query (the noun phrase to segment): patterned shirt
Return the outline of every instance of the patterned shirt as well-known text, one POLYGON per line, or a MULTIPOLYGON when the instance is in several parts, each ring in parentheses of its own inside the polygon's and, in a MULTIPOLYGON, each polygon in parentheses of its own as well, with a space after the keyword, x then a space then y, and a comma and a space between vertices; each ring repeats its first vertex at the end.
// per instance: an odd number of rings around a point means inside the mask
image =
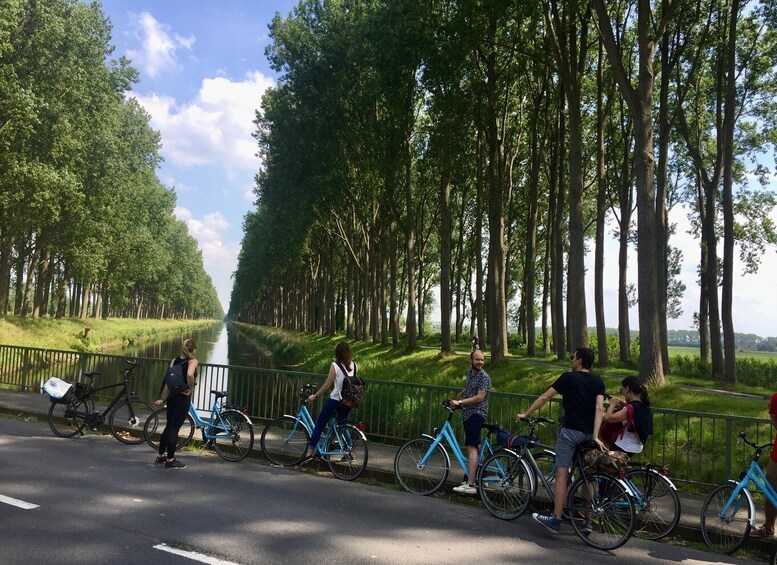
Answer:
MULTIPOLYGON (((492 385, 489 375, 481 368, 477 373, 473 374, 473 369, 471 368, 466 371, 467 378, 464 395, 462 399, 470 398, 476 396, 479 391, 483 391, 490 392, 492 385)), ((462 421, 467 420, 472 414, 478 414, 486 418, 488 414, 489 403, 488 400, 488 393, 485 398, 481 403, 470 405, 465 405, 462 409, 462 421)))

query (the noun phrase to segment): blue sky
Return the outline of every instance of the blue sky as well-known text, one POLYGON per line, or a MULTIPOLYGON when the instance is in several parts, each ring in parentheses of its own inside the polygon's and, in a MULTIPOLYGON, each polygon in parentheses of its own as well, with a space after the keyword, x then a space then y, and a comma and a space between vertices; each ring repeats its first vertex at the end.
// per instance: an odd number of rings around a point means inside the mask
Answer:
MULTIPOLYGON (((275 13, 289 14, 297 0, 227 0, 220 2, 201 0, 104 0, 103 7, 113 25, 114 56, 127 55, 140 72, 141 79, 133 94, 151 115, 151 125, 161 133, 163 162, 158 174, 163 184, 175 188, 179 200, 175 215, 187 223, 190 232, 199 242, 206 269, 213 280, 224 308, 228 309, 232 273, 236 268, 244 214, 253 207, 254 176, 261 165, 256 153, 252 119, 265 89, 275 84, 275 74, 270 70, 264 51, 269 41, 268 25, 275 13)), ((777 295, 774 291, 777 269, 774 249, 769 249, 757 275, 739 276, 743 269, 735 268, 734 321, 735 331, 777 337, 777 327, 770 317, 777 312, 777 295)), ((695 282, 699 254, 698 245, 686 232, 690 223, 679 206, 669 218, 679 226, 672 244, 684 250, 682 276, 688 288, 683 299, 683 316, 669 322, 670 329, 691 329, 693 312, 698 310, 699 293, 695 282)), ((617 327, 617 245, 610 231, 606 251, 605 299, 607 327, 617 327)), ((593 291, 593 256, 589 252, 587 267, 588 324, 594 326, 593 291)), ((629 279, 636 284, 636 254, 631 252, 629 279)), ((638 329, 636 307, 631 310, 631 329, 638 329)))

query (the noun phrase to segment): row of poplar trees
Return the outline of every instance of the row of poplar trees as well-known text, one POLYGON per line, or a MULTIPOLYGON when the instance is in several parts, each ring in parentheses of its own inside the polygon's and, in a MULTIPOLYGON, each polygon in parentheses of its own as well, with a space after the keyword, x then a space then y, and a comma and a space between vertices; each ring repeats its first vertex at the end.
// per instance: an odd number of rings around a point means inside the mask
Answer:
POLYGON ((257 208, 247 215, 230 310, 233 316, 255 322, 328 333, 344 328, 352 338, 398 343, 401 320, 409 348, 415 347, 430 309, 431 290, 439 284, 443 353, 466 333, 479 335, 496 363, 507 355, 508 323, 515 324, 531 356, 541 347, 563 357, 574 348, 589 345, 586 293, 594 292, 596 340, 600 365, 608 364, 603 285, 604 241, 613 235, 618 241, 618 296, 620 360, 631 358, 628 307, 638 304, 639 372, 645 381, 660 385, 668 372, 667 317, 676 316, 684 287, 677 279, 681 257, 672 245, 668 211, 679 204, 687 208, 699 246, 700 303, 697 316, 703 354, 716 377, 736 382, 732 295, 735 248, 751 272, 775 236, 770 214, 775 203, 772 192, 740 182, 749 174, 767 179, 766 150, 775 145, 777 36, 774 5, 736 0, 538 0, 302 0, 288 17, 276 16, 270 27, 272 41, 266 53, 281 79, 261 100, 256 137, 265 163, 256 180, 257 208), (626 278, 630 246, 636 247, 637 282, 626 278), (585 288, 585 272, 594 269, 594 289, 585 288), (585 266, 586 251, 592 246, 595 264, 585 266))
POLYGON ((0 313, 23 316, 220 317, 223 311, 199 251, 185 224, 174 218, 175 193, 161 184, 156 174, 161 159, 159 134, 150 127, 148 115, 128 93, 139 76, 124 58, 112 59, 111 28, 98 3, 86 4, 76 0, 3 0, 0 4, 0 313))

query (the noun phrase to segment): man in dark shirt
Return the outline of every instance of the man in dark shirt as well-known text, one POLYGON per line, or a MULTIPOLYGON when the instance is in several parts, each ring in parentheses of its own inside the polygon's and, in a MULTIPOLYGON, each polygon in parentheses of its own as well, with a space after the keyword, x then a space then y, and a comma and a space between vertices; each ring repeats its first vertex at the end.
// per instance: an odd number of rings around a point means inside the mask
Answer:
POLYGON ((578 444, 593 439, 605 450, 604 444, 598 439, 600 425, 602 421, 605 386, 602 380, 590 372, 594 359, 593 351, 588 348, 578 348, 572 356, 571 363, 572 370, 564 373, 554 382, 552 386, 535 401, 526 412, 516 415, 519 420, 525 419, 556 395, 561 394, 563 399, 564 417, 563 425, 558 431, 556 447, 556 465, 554 491, 554 509, 552 515, 543 515, 535 513, 531 516, 552 533, 559 533, 569 477, 569 468, 572 463, 575 450, 578 444))

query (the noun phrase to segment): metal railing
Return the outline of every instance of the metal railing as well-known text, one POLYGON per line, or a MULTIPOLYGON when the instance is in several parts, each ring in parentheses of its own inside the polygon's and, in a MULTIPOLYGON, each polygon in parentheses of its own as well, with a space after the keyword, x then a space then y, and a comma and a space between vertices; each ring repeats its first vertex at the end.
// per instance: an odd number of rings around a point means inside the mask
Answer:
MULTIPOLYGON (((769 420, 765 419, 654 408, 654 433, 639 460, 667 464, 674 479, 682 483, 705 485, 717 484, 731 477, 747 465, 751 452, 737 445, 737 433, 744 428, 757 443, 767 443, 773 436, 769 420)), ((299 407, 298 390, 305 383, 323 384, 326 374, 202 363, 198 369, 198 383, 193 400, 197 409, 209 411, 212 399, 211 390, 229 391, 228 402, 245 407, 258 426, 282 414, 295 414, 299 407)), ((430 432, 446 419, 441 400, 453 397, 462 388, 387 381, 371 381, 367 378, 367 394, 363 404, 350 418, 363 422, 372 439, 398 445, 405 439, 430 432)), ((53 375, 69 381, 80 381, 82 371, 99 371, 98 387, 120 382, 125 356, 0 345, 0 387, 40 393, 42 385, 53 375)), ((514 415, 527 409, 536 396, 492 391, 489 400, 490 407, 488 421, 519 431, 514 415)), ((139 362, 133 389, 142 399, 157 399, 168 359, 132 358, 139 362)), ((557 420, 563 415, 560 399, 556 398, 542 408, 542 414, 557 420)), ((541 440, 550 444, 554 443, 555 429, 541 429, 541 440)), ((463 438, 460 418, 453 421, 457 433, 463 438)))

